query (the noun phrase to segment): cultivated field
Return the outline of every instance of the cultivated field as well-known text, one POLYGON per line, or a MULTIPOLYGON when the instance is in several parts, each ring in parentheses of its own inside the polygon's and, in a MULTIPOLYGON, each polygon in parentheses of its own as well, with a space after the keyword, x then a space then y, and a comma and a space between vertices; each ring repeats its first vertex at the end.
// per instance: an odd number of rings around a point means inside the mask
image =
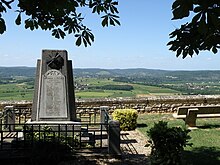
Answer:
POLYGON ((94 78, 87 78, 81 79, 83 78, 79 79, 76 79, 76 82, 80 82, 80 84, 84 85, 88 85, 88 88, 87 88, 83 90, 76 90, 76 97, 79 98, 94 98, 107 97, 111 98, 118 97, 142 97, 152 95, 150 96, 157 95, 176 95, 181 93, 178 91, 166 88, 159 87, 146 85, 143 85, 131 83, 125 83, 113 81, 112 79, 94 78), (133 87, 133 89, 131 90, 113 90, 115 89, 110 90, 100 89, 102 87, 106 85, 119 85, 117 86, 124 85, 128 85, 133 87))

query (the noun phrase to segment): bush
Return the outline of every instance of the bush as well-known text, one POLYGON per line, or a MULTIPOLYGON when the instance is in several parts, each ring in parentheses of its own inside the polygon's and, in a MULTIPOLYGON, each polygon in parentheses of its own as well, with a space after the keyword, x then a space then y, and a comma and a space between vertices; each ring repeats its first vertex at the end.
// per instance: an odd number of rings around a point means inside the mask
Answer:
POLYGON ((187 141, 191 138, 188 134, 190 130, 183 129, 179 127, 173 127, 169 128, 167 125, 167 122, 162 121, 158 121, 160 122, 154 124, 154 128, 153 126, 147 133, 151 140, 149 141, 152 146, 151 155, 151 163, 154 165, 176 165, 181 164, 182 151, 183 151, 185 146, 189 145, 193 145, 187 141))
POLYGON ((113 120, 117 120, 119 121, 121 130, 127 131, 128 130, 134 130, 137 126, 137 120, 138 114, 136 110, 134 109, 116 109, 113 113, 112 112, 113 120))
POLYGON ((32 128, 27 126, 25 128, 26 133, 25 131, 26 147, 31 150, 27 150, 26 156, 29 157, 30 164, 35 165, 46 165, 51 164, 55 165, 58 164, 66 158, 67 156, 72 155, 73 151, 71 145, 71 143, 77 142, 75 138, 71 137, 65 137, 62 135, 58 135, 54 133, 52 128, 47 126, 43 127, 41 132, 35 132, 33 126, 32 128))

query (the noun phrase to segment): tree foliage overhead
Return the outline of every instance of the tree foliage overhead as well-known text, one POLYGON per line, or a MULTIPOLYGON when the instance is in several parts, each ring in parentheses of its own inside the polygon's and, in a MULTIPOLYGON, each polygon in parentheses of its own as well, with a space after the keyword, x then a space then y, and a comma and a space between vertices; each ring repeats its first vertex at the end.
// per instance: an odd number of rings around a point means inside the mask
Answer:
POLYGON ((199 54, 200 51, 204 51, 206 50, 214 52, 212 53, 217 53, 220 46, 220 0, 175 0, 172 6, 173 20, 182 19, 186 17, 192 18, 191 21, 184 24, 179 28, 170 33, 170 39, 174 39, 168 43, 170 50, 175 51, 177 57, 181 55, 184 58, 188 56, 192 56, 194 53, 199 54))
MULTIPOLYGON (((86 26, 83 23, 84 18, 82 13, 78 12, 78 8, 87 8, 91 10, 91 13, 100 15, 102 21, 101 23, 103 27, 120 25, 117 6, 118 6, 117 0, 0 0, 0 34, 3 34, 6 30, 6 23, 3 15, 9 10, 17 11, 18 15, 14 22, 19 25, 23 24, 26 29, 34 30, 39 29, 52 31, 52 36, 59 39, 64 38, 68 34, 73 35, 76 39, 76 46, 84 45, 86 47, 94 41, 94 36, 90 29, 86 26), (13 1, 17 6, 13 5, 13 1)), ((193 54, 199 54, 199 52, 207 50, 217 54, 220 44, 220 0, 175 0, 172 6, 173 20, 183 19, 188 17, 191 20, 182 25, 171 33, 170 34, 171 41, 167 44, 170 46, 170 50, 175 51, 177 57, 181 55, 184 58, 188 56, 193 56, 193 54)))
MULTIPOLYGON (((89 28, 82 23, 84 18, 80 12, 77 12, 77 9, 84 7, 91 9, 91 12, 101 15, 102 23, 101 23, 103 27, 111 25, 120 25, 117 6, 118 2, 114 0, 18 0, 17 5, 16 11, 18 15, 15 21, 16 25, 21 25, 23 16, 25 17, 24 24, 26 29, 35 30, 39 28, 43 30, 48 30, 52 31, 52 36, 59 39, 61 38, 64 39, 67 34, 73 34, 76 39, 76 45, 79 46, 83 44, 86 47, 91 44, 94 40, 94 36, 89 28)), ((6 24, 3 15, 8 10, 12 9, 12 3, 16 0, 0 0, 0 34, 3 34, 6 30, 6 24)))

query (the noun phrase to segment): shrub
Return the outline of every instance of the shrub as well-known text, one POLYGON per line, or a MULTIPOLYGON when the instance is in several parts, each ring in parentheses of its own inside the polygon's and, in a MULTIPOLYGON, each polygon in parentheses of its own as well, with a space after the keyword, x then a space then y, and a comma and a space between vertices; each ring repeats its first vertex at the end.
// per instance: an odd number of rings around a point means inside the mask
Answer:
POLYGON ((112 112, 113 120, 117 120, 119 121, 121 130, 127 131, 128 130, 134 130, 137 126, 137 120, 138 114, 136 110, 134 109, 116 109, 113 113, 112 112))
POLYGON ((25 131, 26 147, 30 147, 30 150, 27 150, 26 156, 28 156, 30 161, 32 165, 46 165, 51 164, 55 165, 65 159, 65 157, 71 155, 73 150, 72 151, 71 142, 73 143, 77 140, 73 137, 64 137, 63 135, 59 135, 55 133, 51 127, 45 126, 43 127, 41 132, 35 132, 33 126, 32 128, 27 126, 25 126, 25 131))
POLYGON ((179 127, 173 127, 169 128, 167 125, 167 122, 162 121, 158 121, 160 122, 154 124, 154 128, 153 126, 147 133, 151 140, 149 141, 152 147, 151 154, 151 163, 154 165, 176 165, 181 164, 182 151, 183 151, 185 146, 189 145, 193 145, 187 141, 191 138, 188 134, 190 130, 183 129, 179 127))

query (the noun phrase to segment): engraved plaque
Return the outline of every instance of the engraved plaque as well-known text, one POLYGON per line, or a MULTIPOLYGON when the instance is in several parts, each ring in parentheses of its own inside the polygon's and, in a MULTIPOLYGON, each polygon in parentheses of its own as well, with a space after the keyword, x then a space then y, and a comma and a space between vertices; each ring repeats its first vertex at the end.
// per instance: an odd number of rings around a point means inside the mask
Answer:
POLYGON ((66 90, 67 92, 66 88, 65 77, 59 70, 51 69, 52 70, 48 70, 42 77, 42 83, 40 103, 39 112, 39 118, 67 118, 67 104, 66 99, 67 101, 66 95, 67 97, 66 90))

